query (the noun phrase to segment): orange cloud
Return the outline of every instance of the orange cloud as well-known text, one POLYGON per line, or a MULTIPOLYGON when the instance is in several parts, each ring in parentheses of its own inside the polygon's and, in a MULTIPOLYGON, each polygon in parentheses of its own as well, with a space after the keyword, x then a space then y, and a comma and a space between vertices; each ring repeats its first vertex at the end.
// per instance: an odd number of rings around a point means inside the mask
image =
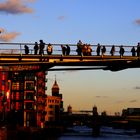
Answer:
POLYGON ((139 19, 135 21, 139 26, 140 24, 140 19, 139 19))
POLYGON ((5 29, 1 28, 0 29, 0 33, 6 32, 5 31, 5 29))
POLYGON ((19 35, 21 34, 17 32, 6 32, 6 30, 2 28, 0 28, 0 41, 7 42, 11 41, 17 37, 19 35))
POLYGON ((31 13, 34 11, 32 9, 25 5, 27 4, 24 3, 29 2, 33 2, 33 0, 25 0, 27 1, 21 0, 7 0, 6 2, 0 3, 0 12, 6 13, 9 14, 18 14, 27 13, 31 13))
POLYGON ((130 100, 129 102, 133 103, 138 101, 136 100, 130 100))

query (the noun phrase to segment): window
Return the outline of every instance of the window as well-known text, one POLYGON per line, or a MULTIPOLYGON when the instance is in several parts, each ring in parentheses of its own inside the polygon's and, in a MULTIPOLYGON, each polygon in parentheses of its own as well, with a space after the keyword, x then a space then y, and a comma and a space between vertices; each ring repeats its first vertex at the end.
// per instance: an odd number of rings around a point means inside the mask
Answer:
POLYGON ((26 99, 30 100, 34 100, 34 93, 32 92, 26 92, 26 99))
POLYGON ((35 88, 34 89, 35 84, 34 86, 34 81, 29 81, 25 82, 25 89, 28 90, 34 90, 35 88))
POLYGON ((53 115, 55 113, 53 111, 49 111, 49 115, 53 115))
POLYGON ((15 82, 17 83, 13 82, 12 86, 12 90, 19 90, 19 82, 15 82))
POLYGON ((2 80, 2 85, 5 85, 5 80, 2 80))
POLYGON ((33 109, 33 104, 32 103, 28 103, 27 101, 26 106, 27 111, 28 110, 33 109))
POLYGON ((28 73, 30 74, 26 74, 25 80, 35 80, 35 77, 33 73, 28 73))
POLYGON ((49 117, 49 121, 54 121, 54 118, 53 117, 49 117))
POLYGON ((53 105, 49 105, 49 108, 53 108, 53 105))

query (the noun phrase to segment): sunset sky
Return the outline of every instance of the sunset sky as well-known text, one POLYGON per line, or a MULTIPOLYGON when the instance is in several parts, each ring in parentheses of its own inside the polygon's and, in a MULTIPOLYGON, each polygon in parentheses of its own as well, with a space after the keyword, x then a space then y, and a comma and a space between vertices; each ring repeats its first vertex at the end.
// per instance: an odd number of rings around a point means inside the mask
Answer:
MULTIPOLYGON (((98 43, 102 44, 129 45, 136 45, 140 40, 140 0, 0 0, 0 32, 1 30, 0 38, 0 42, 19 42, 17 43, 26 42, 33 43, 42 39, 43 39, 45 43, 59 43, 57 44, 65 43, 76 44, 79 39, 86 43, 96 44, 98 43)), ((121 112, 122 108, 135 107, 140 107, 140 69, 130 69, 116 72, 99 70, 81 71, 76 71, 48 72, 48 94, 51 94, 51 88, 54 82, 56 76, 60 89, 60 91, 63 95, 65 109, 70 104, 74 110, 91 110, 95 104, 98 108, 99 113, 105 110, 108 114, 112 114, 115 112, 121 112)))

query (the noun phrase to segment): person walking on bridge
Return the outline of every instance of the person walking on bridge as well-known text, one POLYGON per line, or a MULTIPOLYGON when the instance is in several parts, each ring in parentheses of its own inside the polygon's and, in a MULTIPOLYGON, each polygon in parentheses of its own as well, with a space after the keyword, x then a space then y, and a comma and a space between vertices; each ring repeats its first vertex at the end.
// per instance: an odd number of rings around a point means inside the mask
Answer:
POLYGON ((131 48, 132 56, 134 56, 136 55, 136 51, 134 45, 132 49, 131 48))
POLYGON ((40 40, 39 49, 39 53, 40 55, 44 54, 45 42, 44 44, 43 40, 40 40))
POLYGON ((113 45, 110 51, 111 56, 114 56, 115 52, 115 46, 113 45))
POLYGON ((38 51, 38 50, 39 46, 38 48, 38 44, 39 43, 35 42, 34 50, 34 54, 37 55, 38 51))
POLYGON ((96 52, 97 52, 97 56, 100 56, 101 46, 98 42, 96 52))
POLYGON ((66 55, 70 55, 70 46, 68 45, 66 45, 66 55))
POLYGON ((90 56, 92 55, 92 49, 90 44, 87 44, 87 55, 90 56))
POLYGON ((79 56, 83 55, 82 54, 82 52, 83 44, 81 40, 79 40, 77 44, 77 48, 76 51, 79 56))
POLYGON ((26 45, 24 46, 25 50, 25 54, 29 54, 29 47, 26 45))
POLYGON ((101 50, 102 52, 102 56, 104 56, 106 52, 106 47, 104 45, 101 50))
POLYGON ((47 47, 47 51, 48 55, 51 55, 53 51, 53 47, 52 44, 49 43, 47 47))
POLYGON ((120 52, 119 50, 120 56, 121 58, 123 56, 125 51, 122 45, 120 47, 120 52))
POLYGON ((66 47, 63 45, 61 45, 62 53, 62 55, 66 55, 66 47))

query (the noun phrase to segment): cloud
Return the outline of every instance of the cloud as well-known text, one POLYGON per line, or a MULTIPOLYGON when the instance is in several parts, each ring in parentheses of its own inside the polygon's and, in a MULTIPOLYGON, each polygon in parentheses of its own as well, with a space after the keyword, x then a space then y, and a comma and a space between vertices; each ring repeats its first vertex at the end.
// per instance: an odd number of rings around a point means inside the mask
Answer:
POLYGON ((4 28, 0 28, 0 33, 4 33, 5 31, 5 29, 4 28))
POLYGON ((67 17, 63 16, 60 16, 59 15, 58 20, 63 20, 67 17))
POLYGON ((107 98, 109 96, 94 96, 97 98, 107 98))
POLYGON ((140 19, 138 19, 134 22, 139 25, 140 25, 140 19))
POLYGON ((6 2, 0 3, 0 12, 6 13, 9 14, 18 14, 27 13, 31 13, 34 11, 32 9, 25 5, 27 4, 24 3, 30 2, 34 2, 34 0, 7 0, 6 2))
POLYGON ((0 29, 0 33, 1 31, 0 36, 0 41, 7 42, 11 41, 17 37, 19 35, 21 34, 18 32, 13 31, 15 32, 7 32, 5 29, 1 28, 0 29))
POLYGON ((124 101, 123 100, 119 100, 114 103, 124 103, 124 101))
POLYGON ((136 86, 136 87, 133 88, 136 89, 140 90, 140 86, 136 86))
POLYGON ((26 2, 35 2, 37 0, 23 0, 26 2))
POLYGON ((129 102, 133 103, 138 101, 136 100, 130 100, 129 102))

